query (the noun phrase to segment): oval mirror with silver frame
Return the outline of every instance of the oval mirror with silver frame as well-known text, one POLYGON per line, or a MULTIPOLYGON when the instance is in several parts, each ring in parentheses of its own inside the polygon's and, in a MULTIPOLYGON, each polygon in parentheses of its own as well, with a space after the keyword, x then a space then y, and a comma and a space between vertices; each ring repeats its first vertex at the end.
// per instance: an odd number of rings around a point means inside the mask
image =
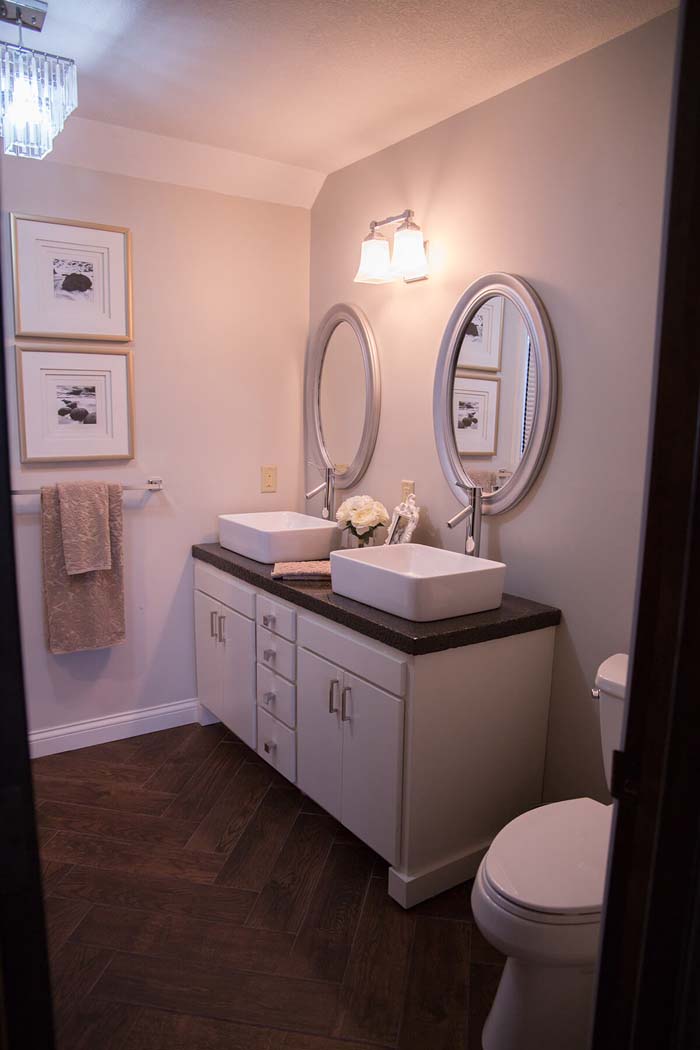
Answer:
POLYGON ((372 457, 378 433, 381 397, 379 363, 374 337, 368 320, 359 308, 340 302, 332 307, 322 320, 307 353, 305 372, 305 411, 307 426, 307 458, 322 468, 334 468, 336 488, 350 488, 362 478, 372 457))
POLYGON ((435 439, 442 469, 457 498, 466 506, 471 502, 468 489, 478 485, 482 490, 482 513, 497 514, 513 508, 526 495, 542 467, 549 446, 556 413, 558 382, 556 347, 552 329, 544 307, 536 292, 522 279, 511 274, 496 273, 483 276, 467 288, 455 307, 444 331, 436 369, 433 406, 435 439))

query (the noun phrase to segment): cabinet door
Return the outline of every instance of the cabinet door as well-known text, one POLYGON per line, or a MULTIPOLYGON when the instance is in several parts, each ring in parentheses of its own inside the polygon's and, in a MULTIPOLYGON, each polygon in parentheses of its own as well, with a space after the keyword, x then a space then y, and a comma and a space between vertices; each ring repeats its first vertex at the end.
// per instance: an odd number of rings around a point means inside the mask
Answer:
POLYGON ((217 631, 221 653, 222 709, 220 716, 225 725, 251 748, 256 748, 257 734, 255 672, 256 657, 255 622, 222 604, 219 608, 217 631))
POLYGON ((340 728, 339 711, 343 672, 333 664, 302 649, 298 653, 297 688, 297 783, 300 788, 336 818, 340 817, 342 733, 340 728))
POLYGON ((220 659, 220 649, 218 641, 218 617, 220 610, 220 604, 202 591, 194 590, 195 614, 195 629, 196 661, 198 700, 217 717, 222 718, 222 705, 220 659))
POLYGON ((341 704, 342 712, 343 752, 341 822, 390 863, 399 861, 403 754, 403 701, 360 679, 345 673, 341 704))

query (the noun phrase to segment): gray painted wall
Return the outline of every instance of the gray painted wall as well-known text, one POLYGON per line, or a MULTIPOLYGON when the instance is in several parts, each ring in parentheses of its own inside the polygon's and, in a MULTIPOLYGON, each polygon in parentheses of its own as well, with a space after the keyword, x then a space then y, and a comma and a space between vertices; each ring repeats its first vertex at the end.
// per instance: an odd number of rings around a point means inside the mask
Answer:
POLYGON ((585 795, 606 798, 596 708, 588 691, 597 667, 608 654, 629 648, 645 466, 676 17, 670 14, 328 177, 311 213, 311 330, 333 302, 356 302, 368 314, 378 342, 383 382, 382 420, 375 457, 359 488, 392 505, 399 500, 401 478, 414 479, 424 518, 417 539, 457 549, 463 542, 462 531, 450 533, 443 524, 459 507, 443 477, 434 447, 431 406, 434 367, 443 327, 459 295, 478 275, 499 269, 520 274, 535 286, 548 308, 558 342, 561 368, 560 412, 551 451, 539 483, 513 512, 485 524, 483 553, 508 563, 507 589, 563 608, 564 620, 558 634, 551 711, 546 787, 547 798, 585 795), (430 242, 432 276, 427 283, 371 286, 352 283, 368 221, 412 207, 430 242))

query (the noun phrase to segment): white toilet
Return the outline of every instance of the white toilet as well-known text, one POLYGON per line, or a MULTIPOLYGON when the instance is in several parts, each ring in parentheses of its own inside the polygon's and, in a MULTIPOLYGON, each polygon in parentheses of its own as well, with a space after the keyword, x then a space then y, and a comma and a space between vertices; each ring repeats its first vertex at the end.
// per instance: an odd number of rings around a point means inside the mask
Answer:
MULTIPOLYGON (((478 870, 472 893, 473 916, 484 937, 508 958, 497 993, 482 1034, 483 1050, 586 1050, 589 1038, 612 809, 586 797, 543 806, 517 817, 497 834, 478 870)), ((628 657, 619 653, 601 664, 595 681, 599 692, 601 738, 606 776, 610 786, 612 751, 620 747, 628 657)))

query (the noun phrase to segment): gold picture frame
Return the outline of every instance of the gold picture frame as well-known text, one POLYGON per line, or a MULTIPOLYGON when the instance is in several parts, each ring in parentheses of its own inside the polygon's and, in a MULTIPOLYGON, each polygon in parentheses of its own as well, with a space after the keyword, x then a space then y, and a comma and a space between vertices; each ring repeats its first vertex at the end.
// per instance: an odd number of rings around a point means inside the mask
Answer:
POLYGON ((455 371, 452 396, 453 430, 458 455, 463 458, 478 457, 491 457, 497 454, 500 401, 501 377, 485 371, 471 373, 458 367, 455 371), (470 407, 465 411, 474 415, 473 422, 459 418, 462 401, 470 407))
MULTIPOLYGON (((132 231, 123 227, 64 218, 10 213, 15 332, 17 337, 91 341, 128 342, 133 339, 132 231), (63 290, 57 287, 56 263, 65 261, 54 257, 52 293, 47 280, 40 288, 35 283, 40 267, 28 257, 37 246, 31 242, 32 231, 30 224, 39 224, 44 226, 72 228, 78 231, 93 230, 103 235, 101 244, 90 245, 86 240, 82 246, 93 261, 81 263, 93 273, 96 266, 101 279, 98 285, 98 302, 105 304, 101 315, 106 318, 100 330, 90 331, 76 324, 77 331, 58 325, 42 324, 40 319, 51 320, 51 306, 65 312, 72 301, 75 306, 75 319, 80 319, 80 314, 89 315, 86 301, 74 302, 82 295, 88 294, 85 289, 63 290), (122 238, 121 252, 116 252, 118 242, 115 237, 122 238), (116 265, 113 254, 121 255, 120 266, 116 265), (62 305, 55 303, 59 299, 64 300, 62 305), (102 262, 106 251, 107 263, 102 262)), ((48 266, 51 253, 80 254, 81 246, 67 241, 63 247, 57 238, 42 245, 44 249, 43 266, 48 266)), ((92 320, 99 319, 100 310, 94 306, 92 320)), ((91 287, 92 302, 96 292, 91 287)))
MULTIPOLYGON (((17 346, 15 350, 21 463, 36 463, 131 460, 135 455, 133 350, 121 347, 55 346, 17 346), (84 369, 75 368, 80 363, 96 356, 124 360, 121 373, 110 373, 113 382, 101 384, 110 395, 109 405, 104 405, 105 417, 111 421, 113 428, 111 436, 100 431, 85 433, 82 427, 71 427, 71 441, 65 441, 56 425, 53 430, 45 425, 47 419, 53 420, 53 409, 59 400, 69 405, 57 384, 57 376, 52 376, 54 391, 46 391, 45 372, 66 373, 65 382, 69 382, 69 375, 90 372, 108 372, 88 366, 84 369), (94 447, 108 447, 111 439, 114 451, 90 451, 90 438, 94 447), (57 363, 55 369, 48 369, 48 363, 54 358, 57 363), (115 394, 122 397, 124 403, 115 405, 115 394), (36 426, 35 417, 45 424, 41 427, 36 426), (84 442, 88 450, 80 449, 78 442, 84 442), (50 450, 53 443, 57 450, 53 455, 50 450), (67 358, 78 358, 70 363, 67 358), (39 355, 47 358, 43 363, 39 355)), ((55 413, 63 417, 69 414, 64 408, 55 413)), ((75 419, 75 423, 83 423, 83 419, 75 419)))
POLYGON ((494 373, 500 372, 501 365, 505 299, 501 296, 494 296, 481 304, 473 313, 464 326, 456 365, 457 369, 469 371, 480 371, 494 373))

